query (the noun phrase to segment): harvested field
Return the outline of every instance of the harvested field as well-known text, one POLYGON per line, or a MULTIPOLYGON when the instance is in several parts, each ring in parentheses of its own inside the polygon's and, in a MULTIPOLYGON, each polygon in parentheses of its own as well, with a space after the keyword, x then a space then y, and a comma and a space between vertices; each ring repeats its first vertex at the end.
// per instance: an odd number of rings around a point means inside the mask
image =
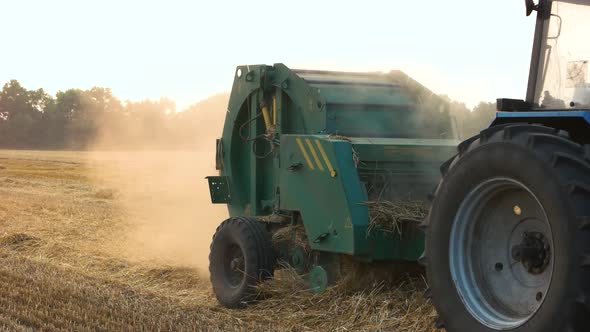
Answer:
POLYGON ((227 310, 218 305, 211 291, 206 270, 209 241, 216 226, 225 216, 225 206, 211 206, 204 175, 214 174, 211 165, 213 157, 207 152, 49 152, 0 150, 0 295, 0 330, 152 330, 263 331, 352 330, 433 331, 434 310, 422 297, 426 282, 420 276, 404 277, 393 283, 371 285, 365 289, 349 290, 343 284, 318 295, 307 292, 300 279, 285 271, 280 271, 276 279, 259 287, 266 299, 241 310, 227 310))

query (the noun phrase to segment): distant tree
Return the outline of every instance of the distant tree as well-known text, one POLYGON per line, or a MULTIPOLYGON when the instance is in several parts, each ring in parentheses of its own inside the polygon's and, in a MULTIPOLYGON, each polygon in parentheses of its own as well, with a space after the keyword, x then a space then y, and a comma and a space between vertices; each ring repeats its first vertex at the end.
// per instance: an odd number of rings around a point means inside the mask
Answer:
POLYGON ((62 117, 64 122, 64 134, 63 141, 68 147, 75 148, 80 148, 84 147, 89 139, 92 135, 93 124, 87 119, 85 106, 89 104, 84 101, 85 96, 83 90, 77 89, 67 89, 69 90, 57 92, 55 109, 57 118, 62 117))
POLYGON ((106 127, 113 133, 125 133, 130 123, 139 121, 151 123, 152 128, 158 128, 153 123, 159 123, 166 119, 167 114, 175 110, 174 103, 164 98, 156 102, 146 101, 137 103, 130 103, 130 110, 126 110, 120 100, 114 96, 110 88, 94 87, 88 90, 70 89, 58 92, 55 98, 49 95, 42 89, 28 90, 15 80, 11 80, 5 84, 0 92, 0 146, 5 147, 68 148, 83 148, 95 143, 97 138, 106 127))
POLYGON ((221 136, 229 99, 229 94, 224 93, 215 95, 191 105, 181 112, 171 113, 168 118, 170 128, 173 128, 171 135, 175 145, 181 147, 212 146, 213 138, 217 138, 221 136))
POLYGON ((126 104, 126 111, 131 122, 128 127, 133 129, 131 141, 134 141, 136 145, 152 146, 156 146, 170 143, 171 131, 169 124, 169 120, 176 110, 175 103, 167 98, 161 98, 158 100, 150 100, 148 99, 137 102, 132 102, 128 101, 126 104))
POLYGON ((453 117, 456 124, 461 139, 466 139, 478 133, 483 129, 488 127, 495 116, 496 108, 495 103, 485 102, 481 102, 471 110, 463 103, 451 99, 446 95, 440 96, 449 103, 450 113, 453 117))
POLYGON ((65 114, 58 110, 56 99, 52 98, 50 100, 46 101, 43 110, 42 121, 39 122, 40 126, 37 130, 41 138, 42 142, 40 142, 39 147, 58 149, 63 148, 65 144, 66 126, 67 120, 65 114))
POLYGON ((89 90, 85 91, 85 94, 88 99, 85 101, 90 102, 88 106, 91 112, 103 113, 106 112, 120 112, 123 108, 121 103, 112 93, 111 88, 93 87, 89 90))
POLYGON ((56 95, 56 110, 64 114, 65 118, 69 120, 73 119, 75 114, 82 112, 82 105, 83 91, 79 89, 69 89, 63 92, 59 90, 56 95))
POLYGON ((48 121, 47 113, 55 104, 55 100, 52 96, 48 94, 42 89, 38 89, 36 90, 30 90, 29 95, 30 105, 36 111, 33 111, 33 122, 31 130, 32 130, 29 143, 37 147, 43 148, 56 147, 61 147, 60 143, 56 141, 59 137, 60 133, 55 131, 48 131, 51 129, 50 124, 48 121))
POLYGON ((472 121, 473 129, 479 132, 481 129, 486 128, 490 125, 494 118, 497 112, 497 108, 495 103, 487 102, 481 102, 476 106, 475 106, 472 112, 472 121))
POLYGON ((7 145, 17 147, 33 145, 38 143, 42 140, 38 130, 42 125, 42 116, 46 104, 51 102, 52 98, 41 89, 35 90, 27 90, 16 80, 11 80, 3 86, 0 96, 0 139, 3 145, 7 145))
POLYGON ((35 90, 29 90, 28 92, 29 100, 29 104, 33 110, 38 112, 43 113, 46 108, 48 104, 54 103, 54 98, 50 95, 45 92, 42 88, 35 90))
POLYGON ((470 111, 464 103, 452 100, 451 98, 446 95, 441 95, 441 97, 448 105, 449 113, 456 128, 458 136, 462 138, 466 136, 465 131, 465 123, 470 121, 470 111))
POLYGON ((61 127, 62 120, 65 133, 62 140, 66 145, 72 148, 84 148, 93 143, 98 133, 99 129, 104 123, 108 113, 121 113, 123 109, 121 102, 112 93, 110 88, 94 87, 88 90, 72 89, 64 91, 59 91, 56 95, 55 108, 50 118, 54 121, 54 126, 57 128, 61 127))
POLYGON ((34 110, 31 106, 29 100, 29 92, 16 80, 11 80, 3 86, 2 90, 0 93, 0 114, 8 120, 20 113, 25 114, 29 113, 34 110))

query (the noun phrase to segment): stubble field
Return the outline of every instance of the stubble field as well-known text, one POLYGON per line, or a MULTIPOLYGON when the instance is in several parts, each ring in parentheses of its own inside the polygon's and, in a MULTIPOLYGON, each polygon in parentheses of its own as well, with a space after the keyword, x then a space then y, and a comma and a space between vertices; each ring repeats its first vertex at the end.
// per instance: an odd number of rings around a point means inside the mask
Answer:
POLYGON ((422 297, 426 282, 420 276, 404 277, 394 284, 376 284, 354 292, 337 286, 323 294, 315 295, 307 291, 299 279, 287 273, 278 273, 278 277, 260 289, 266 299, 241 310, 227 310, 218 305, 210 289, 207 270, 208 247, 215 228, 226 216, 225 206, 211 206, 204 176, 213 174, 210 151, 71 152, 0 150, 0 328, 7 330, 104 330, 180 331, 184 330, 231 331, 275 330, 288 331, 324 330, 335 331, 381 330, 392 331, 433 331, 434 310, 422 297))

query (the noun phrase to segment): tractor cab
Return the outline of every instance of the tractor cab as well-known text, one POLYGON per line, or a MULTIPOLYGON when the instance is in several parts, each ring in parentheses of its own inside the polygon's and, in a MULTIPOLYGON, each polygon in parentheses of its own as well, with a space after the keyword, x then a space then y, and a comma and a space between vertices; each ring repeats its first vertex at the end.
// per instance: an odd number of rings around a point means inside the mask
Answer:
POLYGON ((566 1, 542 1, 534 7, 528 6, 529 10, 536 7, 538 12, 537 24, 531 68, 527 100, 540 108, 555 109, 590 109, 590 84, 588 67, 590 60, 590 45, 587 41, 587 33, 590 29, 590 0, 568 0, 566 1))
POLYGON ((516 122, 534 122, 567 131, 580 143, 590 143, 590 75, 589 71, 590 55, 590 44, 585 40, 590 29, 590 0, 540 0, 536 3, 531 0, 526 0, 527 16, 536 11, 536 21, 526 98, 525 100, 505 99, 497 99, 498 114, 491 126, 516 122))

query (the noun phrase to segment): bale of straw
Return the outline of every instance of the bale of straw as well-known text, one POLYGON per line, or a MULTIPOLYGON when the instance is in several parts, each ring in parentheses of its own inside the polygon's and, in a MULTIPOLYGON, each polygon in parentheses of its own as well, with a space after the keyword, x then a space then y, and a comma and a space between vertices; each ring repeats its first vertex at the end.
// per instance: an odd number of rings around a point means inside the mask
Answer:
POLYGON ((301 223, 296 225, 289 225, 281 228, 274 232, 272 236, 272 242, 274 247, 276 248, 280 247, 281 243, 288 243, 292 246, 297 246, 303 248, 307 253, 311 250, 304 227, 301 223))
POLYGON ((387 200, 381 200, 377 201, 369 201, 362 203, 369 208, 369 225, 366 233, 370 234, 378 229, 387 233, 402 235, 404 224, 412 223, 416 224, 422 222, 428 213, 428 208, 422 201, 404 200, 389 201, 387 200))

